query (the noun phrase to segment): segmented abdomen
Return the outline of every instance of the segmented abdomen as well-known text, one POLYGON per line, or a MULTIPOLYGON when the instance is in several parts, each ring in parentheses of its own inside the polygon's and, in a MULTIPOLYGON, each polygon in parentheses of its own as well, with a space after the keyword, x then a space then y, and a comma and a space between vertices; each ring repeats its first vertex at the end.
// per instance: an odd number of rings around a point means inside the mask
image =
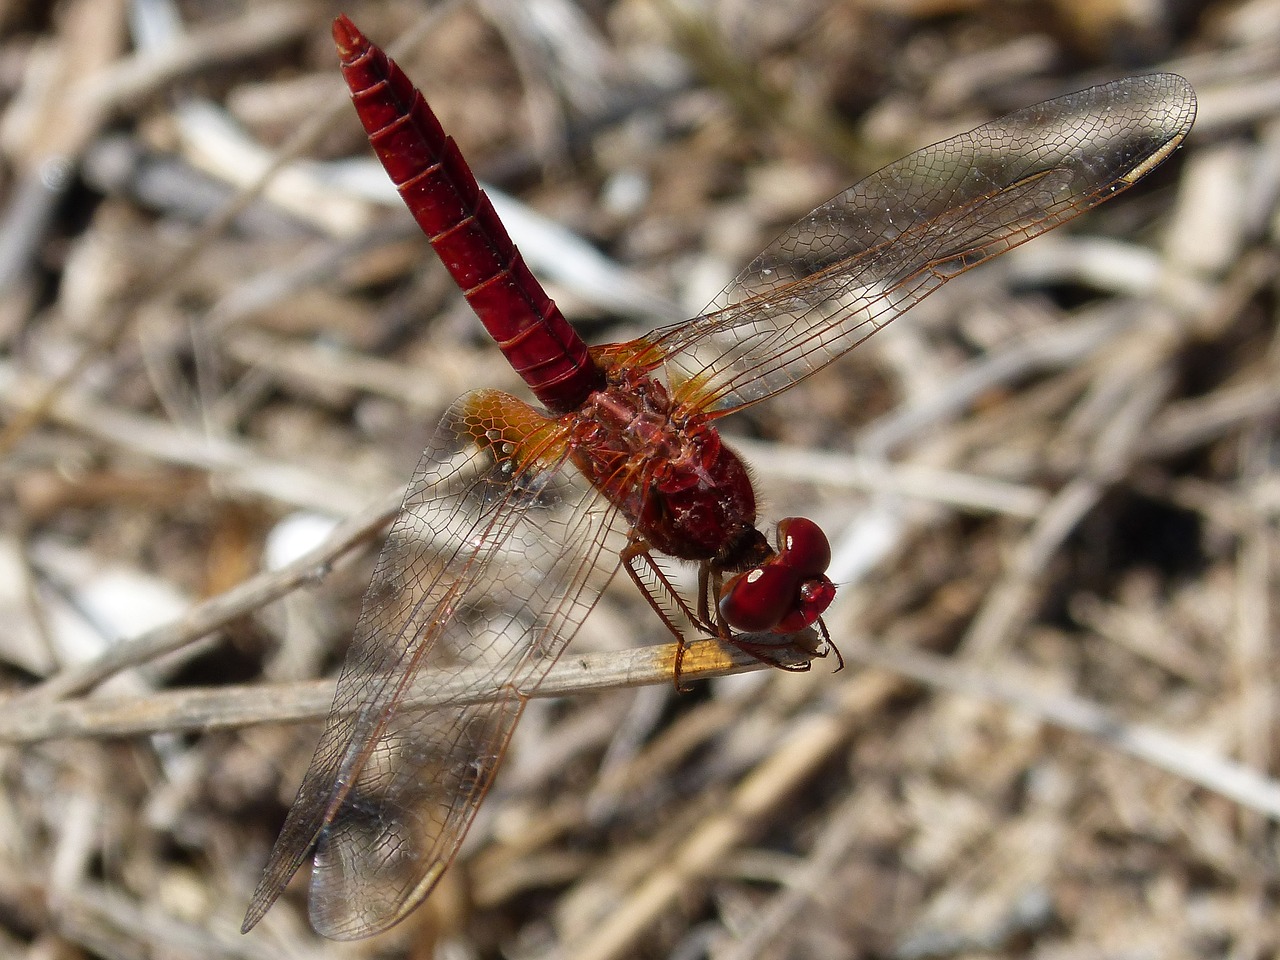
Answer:
POLYGON ((335 20, 333 30, 353 102, 378 157, 422 230, 483 324, 540 402, 555 414, 578 408, 592 392, 604 386, 604 374, 590 357, 587 346, 531 274, 452 139, 446 135, 421 94, 385 52, 365 38, 344 15, 335 20))

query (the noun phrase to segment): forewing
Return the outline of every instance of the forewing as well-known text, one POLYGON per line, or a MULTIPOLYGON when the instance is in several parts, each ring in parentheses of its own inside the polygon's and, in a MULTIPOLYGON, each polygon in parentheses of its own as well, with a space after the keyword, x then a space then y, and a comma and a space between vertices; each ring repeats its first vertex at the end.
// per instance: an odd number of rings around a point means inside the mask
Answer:
POLYGON ((568 466, 563 432, 549 420, 521 446, 508 443, 513 427, 492 430, 492 392, 469 394, 451 408, 421 462, 376 568, 324 732, 246 918, 246 929, 260 918, 310 852, 315 851, 310 900, 311 920, 318 932, 335 939, 357 939, 391 926, 421 902, 452 860, 486 792, 528 696, 556 660, 617 568, 617 550, 625 539, 617 513, 568 466), (404 702, 419 671, 452 665, 483 669, 483 688, 503 691, 497 702, 414 710, 404 702), (475 442, 487 434, 507 439, 475 442))
POLYGON ((682 397, 705 410, 726 413, 780 392, 836 359, 956 275, 1069 220, 1133 184, 1172 152, 1191 129, 1196 107, 1193 90, 1182 77, 1166 74, 1124 79, 1029 107, 917 152, 886 167, 833 198, 793 226, 757 257, 700 318, 656 331, 651 337, 682 397))

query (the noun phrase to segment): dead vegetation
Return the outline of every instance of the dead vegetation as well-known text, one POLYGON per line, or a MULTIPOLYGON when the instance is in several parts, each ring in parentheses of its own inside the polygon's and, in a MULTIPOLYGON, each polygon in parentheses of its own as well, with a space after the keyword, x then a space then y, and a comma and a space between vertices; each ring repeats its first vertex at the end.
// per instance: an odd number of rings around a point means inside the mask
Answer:
POLYGON ((586 622, 552 697, 534 702, 459 862, 424 908, 386 936, 349 946, 319 941, 306 926, 304 876, 249 937, 237 932, 246 903, 312 750, 332 674, 348 640, 384 523, 443 407, 473 385, 521 389, 386 190, 342 89, 327 28, 337 6, 304 0, 259 4, 7 0, 0 4, 0 396, 4 526, 0 550, 0 956, 58 958, 381 956, 614 958, 1265 957, 1277 952, 1276 613, 1280 353, 1276 340, 1276 204, 1280 191, 1280 2, 877 0, 821 2, 353 3, 343 9, 402 61, 486 181, 516 199, 501 209, 535 271, 592 342, 618 341, 698 309, 779 229, 879 164, 1007 110, 1121 75, 1172 69, 1196 85, 1201 112, 1185 149, 1125 197, 955 282, 827 372, 725 424, 753 467, 770 516, 810 515, 834 537, 841 594, 828 620, 849 669, 746 673, 676 693, 663 674, 662 626, 620 578, 586 622))

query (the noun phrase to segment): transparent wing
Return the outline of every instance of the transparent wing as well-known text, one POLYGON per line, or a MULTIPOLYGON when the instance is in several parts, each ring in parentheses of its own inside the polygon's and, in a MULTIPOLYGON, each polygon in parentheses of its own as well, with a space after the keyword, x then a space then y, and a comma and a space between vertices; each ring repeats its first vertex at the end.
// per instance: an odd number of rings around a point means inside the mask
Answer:
POLYGON ((459 400, 445 417, 432 444, 426 451, 379 560, 322 738, 246 915, 246 930, 260 919, 313 849, 310 912, 315 930, 334 939, 358 939, 386 928, 405 916, 428 894, 456 853, 496 771, 526 700, 559 656, 613 574, 625 535, 618 513, 566 466, 567 450, 559 424, 543 419, 516 399, 481 390, 459 400), (485 687, 506 693, 495 703, 412 709, 404 701, 419 670, 451 665, 483 669, 485 687), (494 398, 521 414, 514 419, 495 409, 494 398), (612 550, 602 571, 596 560, 612 550))
POLYGON ((683 398, 707 411, 730 412, 784 390, 839 357, 953 277, 1067 221, 1132 185, 1172 152, 1191 129, 1197 103, 1190 85, 1180 76, 1165 74, 1128 78, 1029 107, 919 151, 880 170, 813 211, 770 245, 713 303, 705 315, 649 335, 683 398))

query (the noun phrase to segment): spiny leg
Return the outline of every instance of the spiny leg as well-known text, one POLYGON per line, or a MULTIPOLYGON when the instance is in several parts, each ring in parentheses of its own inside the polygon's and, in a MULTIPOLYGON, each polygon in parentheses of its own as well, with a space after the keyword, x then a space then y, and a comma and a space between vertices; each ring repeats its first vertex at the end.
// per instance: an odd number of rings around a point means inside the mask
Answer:
POLYGON ((704 621, 696 616, 652 556, 650 544, 633 530, 628 544, 620 553, 625 569, 644 597, 676 640, 677 649, 674 667, 674 682, 677 690, 684 691, 680 677, 684 653, 687 643, 683 631, 676 625, 676 615, 681 616, 698 629, 706 629, 704 621))

